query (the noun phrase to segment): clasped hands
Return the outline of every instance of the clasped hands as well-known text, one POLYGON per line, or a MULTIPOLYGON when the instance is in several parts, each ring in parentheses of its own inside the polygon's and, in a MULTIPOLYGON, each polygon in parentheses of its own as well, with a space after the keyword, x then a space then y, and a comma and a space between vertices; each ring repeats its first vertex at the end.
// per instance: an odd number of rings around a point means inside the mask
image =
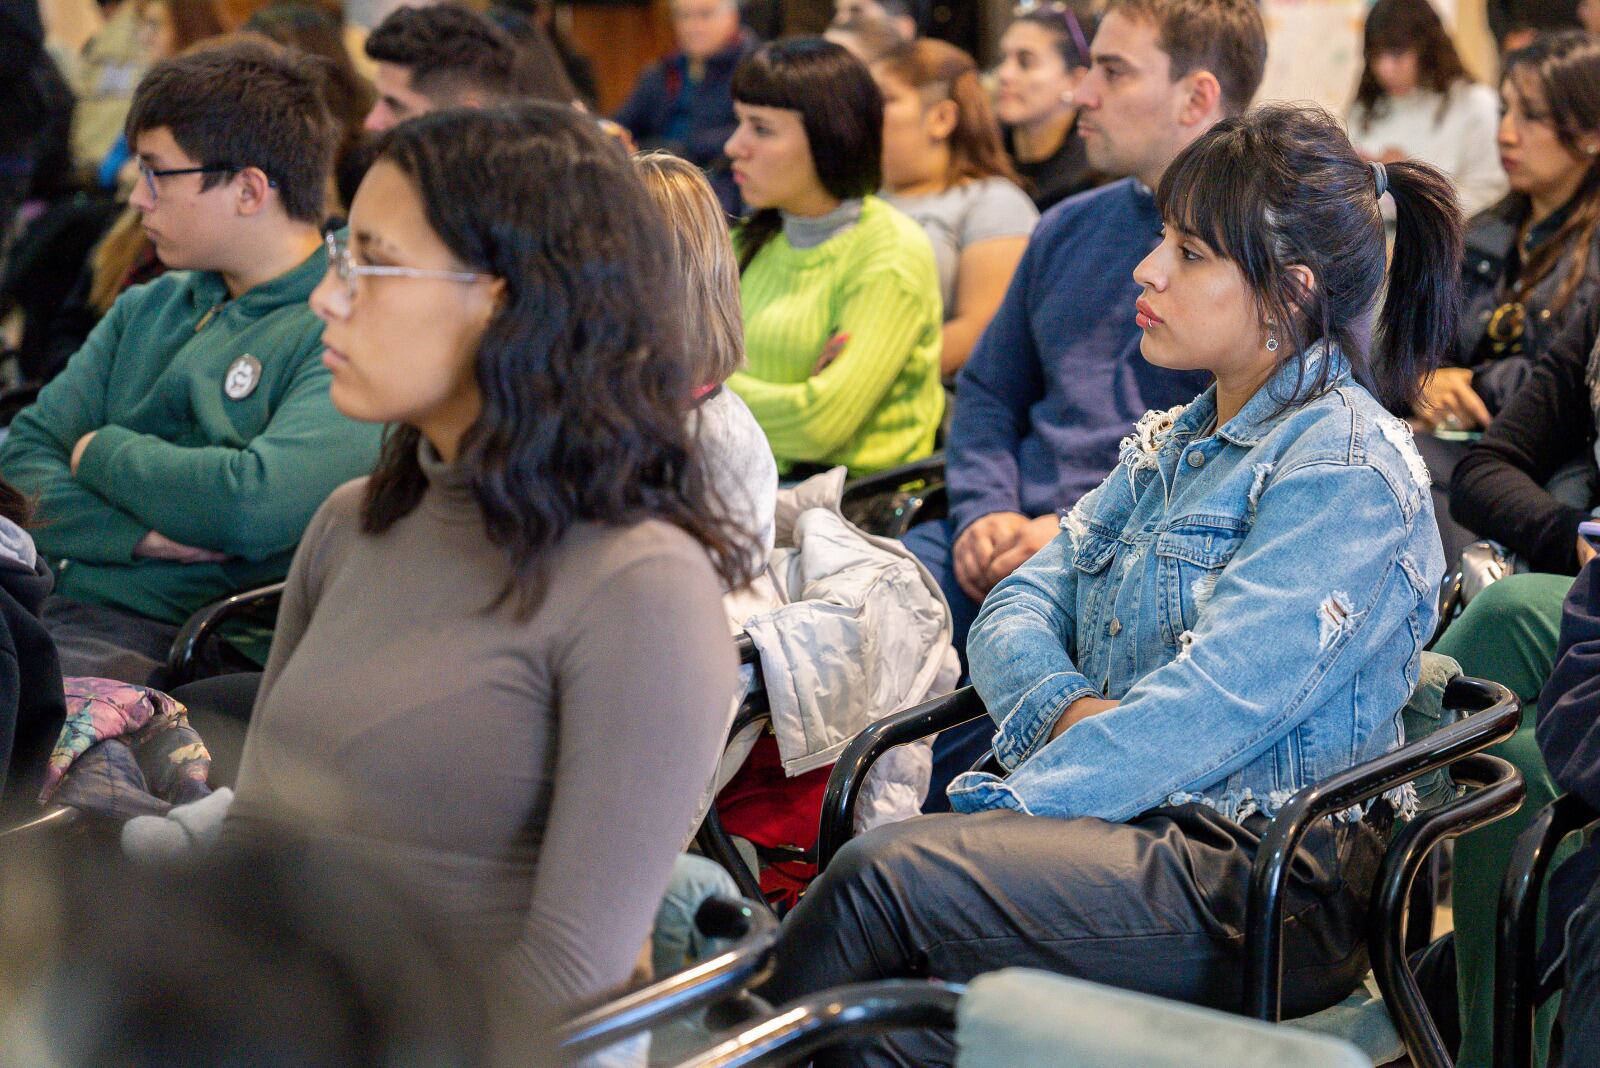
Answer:
MULTIPOLYGON (((226 554, 183 544, 173 540, 152 529, 145 534, 133 549, 133 556, 187 564, 219 562, 227 558, 226 554)), ((84 452, 97 433, 93 431, 80 437, 72 449, 69 462, 71 473, 76 477, 84 452)))
POLYGON ((984 516, 969 525, 956 540, 953 550, 954 569, 959 586, 975 602, 981 602, 991 589, 1057 536, 1060 530, 1060 519, 1053 514, 1031 519, 1017 512, 995 512, 984 516))

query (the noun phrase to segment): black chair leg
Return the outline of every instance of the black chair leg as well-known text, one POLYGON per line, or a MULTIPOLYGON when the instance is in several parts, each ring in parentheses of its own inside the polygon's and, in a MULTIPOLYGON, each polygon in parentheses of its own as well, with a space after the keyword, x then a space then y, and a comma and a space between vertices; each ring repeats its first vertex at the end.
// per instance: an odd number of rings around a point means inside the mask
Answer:
POLYGON ((1431 852, 1419 871, 1409 894, 1404 948, 1408 957, 1424 949, 1432 943, 1438 902, 1438 893, 1443 865, 1443 845, 1431 852))
POLYGON ((723 826, 714 804, 708 810, 696 835, 696 842, 703 854, 720 865, 733 877, 743 896, 753 901, 765 902, 758 878, 758 873, 752 872, 723 826))

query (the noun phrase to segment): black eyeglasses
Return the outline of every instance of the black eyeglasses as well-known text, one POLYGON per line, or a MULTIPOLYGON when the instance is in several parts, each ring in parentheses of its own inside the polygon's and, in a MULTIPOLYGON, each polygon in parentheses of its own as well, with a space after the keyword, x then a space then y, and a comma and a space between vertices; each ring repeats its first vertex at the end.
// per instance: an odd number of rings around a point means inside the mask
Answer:
MULTIPOLYGON (((230 164, 217 164, 185 168, 153 169, 142 158, 137 163, 140 174, 145 182, 152 201, 159 200, 159 190, 155 179, 188 174, 234 173, 244 169, 230 164)), ((277 182, 269 177, 268 181, 269 187, 276 188, 277 182)))

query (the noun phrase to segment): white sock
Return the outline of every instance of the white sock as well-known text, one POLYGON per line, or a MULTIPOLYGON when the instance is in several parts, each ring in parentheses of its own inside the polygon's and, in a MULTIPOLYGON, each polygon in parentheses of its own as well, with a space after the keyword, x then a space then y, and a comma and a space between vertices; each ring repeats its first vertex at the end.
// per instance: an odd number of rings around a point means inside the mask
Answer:
POLYGON ((227 812, 233 799, 233 790, 225 787, 198 801, 174 807, 165 817, 139 816, 128 821, 122 828, 121 843, 125 854, 137 860, 149 862, 169 861, 197 852, 209 851, 218 838, 227 812))

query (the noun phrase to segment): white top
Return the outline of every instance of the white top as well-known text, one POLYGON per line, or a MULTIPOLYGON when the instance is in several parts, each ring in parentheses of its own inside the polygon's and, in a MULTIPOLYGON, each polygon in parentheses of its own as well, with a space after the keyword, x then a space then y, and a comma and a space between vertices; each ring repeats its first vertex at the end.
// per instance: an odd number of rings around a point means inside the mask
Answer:
POLYGON ((1029 236, 1038 220, 1039 212, 1030 198, 1015 184, 1003 178, 993 177, 957 185, 940 193, 917 197, 902 197, 882 192, 881 198, 923 226, 933 248, 943 299, 945 322, 957 313, 956 289, 960 255, 966 247, 995 238, 1029 236))
POLYGON ((1359 150, 1374 157, 1391 148, 1440 168, 1455 183, 1458 201, 1467 218, 1501 200, 1510 188, 1499 162, 1496 140, 1500 106, 1496 92, 1487 86, 1459 81, 1451 90, 1441 109, 1441 94, 1420 88, 1402 97, 1382 97, 1374 107, 1371 124, 1363 128, 1366 111, 1358 104, 1351 109, 1347 126, 1351 140, 1359 150))
POLYGON ((689 426, 701 453, 715 491, 726 510, 729 519, 756 539, 751 571, 758 574, 765 568, 774 546, 776 497, 778 485, 777 467, 765 433, 743 400, 725 386, 694 409, 689 426))

